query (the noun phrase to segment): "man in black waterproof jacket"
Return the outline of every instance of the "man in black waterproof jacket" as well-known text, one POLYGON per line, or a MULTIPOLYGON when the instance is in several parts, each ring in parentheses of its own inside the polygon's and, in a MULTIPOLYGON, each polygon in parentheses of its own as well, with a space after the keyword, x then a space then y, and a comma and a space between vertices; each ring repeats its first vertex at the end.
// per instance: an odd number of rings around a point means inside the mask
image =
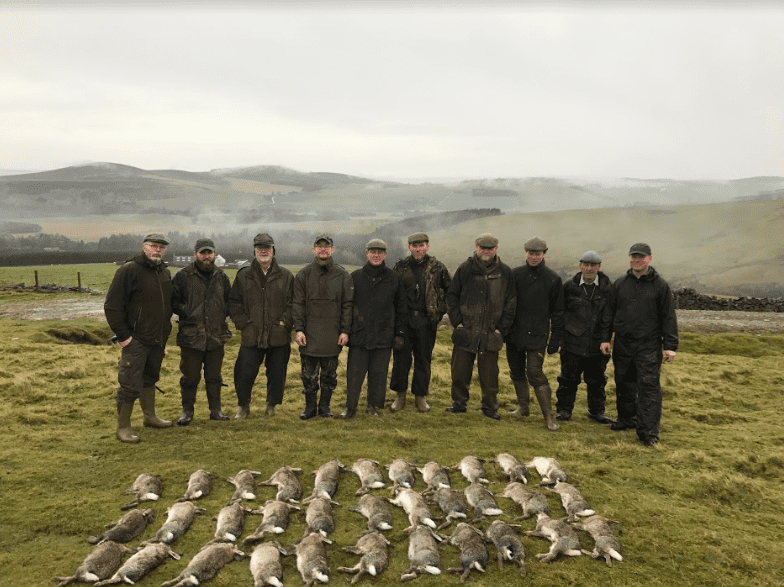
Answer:
POLYGON ((172 312, 171 301, 172 289, 170 273, 163 260, 169 241, 162 233, 150 233, 144 237, 141 254, 131 259, 117 270, 107 293, 104 306, 106 319, 122 350, 118 376, 119 387, 116 395, 117 409, 117 428, 116 437, 120 442, 139 443, 139 437, 133 434, 130 421, 134 403, 137 397, 142 408, 144 426, 156 428, 171 427, 172 421, 159 419, 155 413, 155 384, 159 380, 161 366, 165 353, 165 346, 172 328, 171 320, 172 312))
POLYGON ((675 303, 669 285, 650 264, 652 259, 651 247, 644 243, 636 243, 629 249, 630 268, 625 275, 615 281, 609 309, 612 316, 612 328, 603 330, 601 349, 606 354, 611 353, 610 336, 615 332, 614 347, 612 351, 616 389, 617 422, 610 427, 617 431, 635 429, 639 440, 647 446, 656 445, 659 439, 663 395, 660 383, 661 363, 675 360, 679 339, 675 303))
POLYGON ((305 399, 305 408, 300 415, 301 420, 308 420, 318 415, 325 418, 332 417, 330 405, 332 395, 337 385, 338 358, 344 345, 348 344, 352 315, 353 285, 351 277, 345 269, 333 261, 334 243, 330 236, 319 235, 313 245, 314 261, 300 270, 295 277, 292 310, 295 339, 299 347, 301 362, 301 377, 305 399))
POLYGON ((560 352, 561 370, 558 379, 559 385, 556 391, 556 419, 564 421, 571 418, 578 388, 583 378, 586 382, 588 418, 603 424, 610 424, 614 421, 605 415, 605 387, 607 379, 605 372, 609 357, 600 351, 602 331, 607 328, 610 317, 606 311, 612 287, 609 277, 601 271, 601 257, 597 252, 590 250, 581 255, 579 263, 580 271, 564 283, 564 334, 560 352))
POLYGON ((269 416, 275 415, 277 405, 282 403, 289 359, 291 350, 292 308, 294 277, 288 269, 279 266, 275 258, 274 240, 269 234, 261 233, 254 238, 254 262, 238 271, 229 294, 229 313, 237 329, 241 331, 241 343, 234 369, 234 382, 238 405, 235 420, 249 417, 252 392, 261 364, 265 364, 267 380, 265 413, 269 416))
POLYGON ((563 335, 563 285, 560 277, 545 264, 546 242, 537 236, 525 242, 526 264, 513 269, 512 274, 516 292, 516 311, 513 324, 507 337, 507 359, 519 406, 513 413, 522 416, 529 416, 529 383, 533 388, 543 415, 546 427, 554 432, 560 428, 553 415, 551 405, 552 392, 543 368, 545 353, 552 355, 558 352, 563 335))
POLYGON ((481 406, 484 415, 496 420, 501 420, 497 410, 498 374, 498 356, 513 320, 515 308, 515 293, 511 270, 497 255, 498 239, 490 234, 482 234, 475 240, 475 254, 460 265, 455 273, 446 297, 449 319, 454 328, 452 336, 453 348, 451 365, 452 385, 451 391, 452 405, 445 410, 452 413, 466 413, 474 362, 476 361, 482 395, 481 406))
POLYGON ((221 390, 223 383, 221 372, 224 355, 224 347, 231 334, 226 321, 228 314, 228 301, 231 284, 228 277, 221 268, 215 265, 216 255, 215 245, 211 239, 198 239, 194 249, 195 261, 177 272, 172 279, 173 288, 172 303, 173 312, 179 316, 178 324, 177 343, 181 350, 180 367, 181 374, 180 383, 182 412, 177 422, 179 426, 187 426, 193 420, 196 395, 203 371, 209 410, 211 420, 224 421, 230 419, 222 413, 221 390))
POLYGON ((349 348, 346 375, 346 405, 341 417, 349 419, 355 416, 363 382, 367 375, 367 403, 366 412, 371 415, 378 415, 378 411, 384 407, 388 372, 393 345, 402 346, 406 313, 405 298, 400 276, 384 264, 388 247, 382 239, 371 239, 366 246, 367 264, 351 273, 354 288, 351 326, 348 343, 349 348))
POLYGON ((409 374, 413 365, 413 373, 411 377, 411 392, 414 396, 416 409, 421 412, 430 412, 430 407, 426 400, 429 390, 432 357, 438 326, 447 310, 445 296, 451 284, 451 278, 446 267, 429 253, 429 236, 425 233, 414 233, 408 237, 409 256, 397 262, 393 270, 401 276, 408 308, 403 347, 393 350, 393 366, 389 387, 398 394, 389 409, 394 412, 405 408, 409 374))

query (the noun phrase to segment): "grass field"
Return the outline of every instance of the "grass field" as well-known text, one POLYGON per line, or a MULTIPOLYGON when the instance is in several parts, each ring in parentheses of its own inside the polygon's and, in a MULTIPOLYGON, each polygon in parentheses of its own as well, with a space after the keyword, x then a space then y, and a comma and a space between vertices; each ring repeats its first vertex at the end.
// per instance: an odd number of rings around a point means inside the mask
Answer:
MULTIPOLYGON (((251 418, 240 422, 209 422, 203 386, 199 391, 194 422, 186 428, 142 429, 139 406, 134 410, 133 425, 143 442, 125 446, 114 439, 117 346, 68 343, 68 339, 103 343, 111 335, 105 323, 84 320, 40 322, 0 319, 3 361, 0 365, 0 386, 4 396, 0 454, 0 585, 50 585, 54 576, 71 575, 92 548, 85 540, 122 515, 119 507, 130 499, 122 493, 142 471, 164 477, 164 497, 151 505, 158 518, 132 546, 153 536, 164 520, 166 508, 183 494, 189 474, 202 467, 218 474, 213 493, 198 504, 208 509, 173 546, 184 558, 166 563, 137 584, 155 587, 177 575, 216 529, 213 519, 235 489, 225 479, 244 468, 261 471, 263 480, 284 463, 304 468, 301 480, 306 496, 312 489, 312 471, 335 457, 347 465, 364 456, 387 464, 399 456, 420 465, 432 459, 452 466, 468 453, 489 459, 508 451, 523 461, 540 455, 558 458, 592 507, 605 517, 619 520, 623 559, 611 567, 585 556, 542 563, 533 555, 548 551, 547 541, 523 536, 528 562, 524 579, 510 566, 499 572, 491 545, 491 564, 484 575, 472 574, 466 583, 485 586, 550 585, 669 585, 752 586, 784 584, 780 547, 784 540, 784 431, 777 423, 782 409, 784 336, 716 335, 685 333, 676 361, 663 367, 664 409, 661 444, 652 450, 637 442, 633 431, 616 432, 585 419, 585 391, 580 391, 574 417, 555 434, 546 430, 538 414, 524 421, 505 416, 498 423, 480 415, 475 381, 468 414, 449 415, 449 333, 442 330, 436 347, 430 401, 434 411, 424 415, 411 410, 372 418, 361 413, 353 420, 298 420, 302 405, 298 353, 292 353, 284 402, 275 418, 264 417, 263 376, 256 385, 251 418)), ((340 549, 355 543, 366 521, 346 508, 356 502, 357 477, 348 471, 341 477, 334 544, 327 547, 332 584, 347 585, 351 576, 337 573, 337 566, 353 566, 359 558, 340 549)), ((170 345, 163 367, 157 414, 171 419, 180 415, 178 349, 170 345)), ((373 583, 392 586, 407 568, 406 515, 395 507, 390 567, 373 583)), ((247 561, 226 566, 210 586, 252 585, 247 561)), ((235 336, 226 349, 224 407, 230 415, 236 407, 231 374, 239 342, 235 336)), ((500 400, 502 411, 513 408, 514 395, 502 357, 500 400)), ((304 513, 296 514, 279 542, 289 545, 304 532, 304 513)), ((506 482, 496 466, 487 463, 490 489, 501 493, 506 482)), ((90 287, 105 290, 115 268, 97 269, 90 287)), ((417 578, 419 585, 458 584, 456 574, 417 578)), ((283 559, 287 585, 301 585, 293 557, 283 559)), ((458 565, 457 549, 442 544, 442 569, 458 565)), ((332 409, 338 413, 346 395, 343 365, 332 409)), ((513 523, 520 507, 499 497, 504 519, 513 523)), ((275 487, 259 487, 257 504, 274 497, 275 487)), ((554 518, 564 514, 556 495, 547 493, 554 518)), ((552 383, 559 367, 555 356, 544 362, 552 383)), ((614 414, 614 385, 608 383, 608 413, 614 414)), ((247 518, 244 536, 254 531, 261 518, 247 518)), ((453 487, 462 490, 467 483, 453 470, 453 487)), ((592 539, 581 533, 582 548, 592 549, 592 539)), ((1 270, 0 282, 10 283, 9 270, 1 270)), ((523 530, 533 529, 534 520, 522 520, 523 530)), ((63 283, 66 279, 55 273, 50 281, 63 283)), ((532 485, 539 477, 531 470, 532 485)))

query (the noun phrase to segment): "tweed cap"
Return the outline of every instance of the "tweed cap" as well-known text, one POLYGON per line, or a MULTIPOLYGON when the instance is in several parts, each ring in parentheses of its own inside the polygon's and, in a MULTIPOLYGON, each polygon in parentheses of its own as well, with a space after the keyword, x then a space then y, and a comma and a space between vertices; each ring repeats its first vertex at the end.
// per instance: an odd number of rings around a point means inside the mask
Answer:
POLYGON ((386 251, 387 249, 387 244, 383 240, 376 238, 369 240, 366 246, 366 250, 370 250, 374 249, 386 251))
POLYGON ((629 252, 629 255, 638 254, 645 256, 651 255, 652 253, 650 246, 644 243, 637 243, 632 245, 629 252))
POLYGON ((429 236, 425 233, 421 232, 419 233, 414 233, 408 236, 408 244, 429 243, 429 236))
POLYGON ((267 247, 274 246, 274 240, 269 234, 265 233, 258 233, 254 238, 254 247, 256 246, 267 247))
POLYGON ((527 241, 524 245, 525 251, 540 251, 545 252, 548 250, 546 242, 542 239, 536 236, 527 241))
POLYGON ((584 252, 580 258, 580 262, 595 264, 601 264, 602 262, 600 255, 596 252, 592 250, 587 250, 589 251, 584 252))
POLYGON ((498 245, 499 241, 496 237, 489 233, 485 233, 476 238, 475 244, 481 247, 490 249, 494 248, 498 245))
POLYGON ((198 239, 195 245, 194 251, 200 253, 207 250, 214 252, 215 248, 214 242, 210 239, 198 239))
POLYGON ((317 246, 320 242, 324 241, 325 242, 330 246, 334 246, 334 242, 332 238, 328 235, 322 234, 317 237, 314 242, 314 246, 317 246))
POLYGON ((165 235, 161 233, 148 233, 144 238, 143 242, 150 242, 157 243, 165 245, 169 245, 169 241, 165 235))

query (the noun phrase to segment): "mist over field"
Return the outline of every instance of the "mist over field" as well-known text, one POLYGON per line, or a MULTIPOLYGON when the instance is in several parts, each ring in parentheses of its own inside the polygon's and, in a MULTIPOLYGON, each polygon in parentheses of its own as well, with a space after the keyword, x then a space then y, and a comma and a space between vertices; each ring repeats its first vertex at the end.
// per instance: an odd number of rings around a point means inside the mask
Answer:
POLYGON ((761 177, 722 181, 683 181, 664 179, 485 178, 449 183, 402 183, 328 172, 301 172, 273 165, 197 172, 173 170, 148 170, 112 163, 92 163, 57 170, 0 177, 0 203, 5 215, 0 227, 0 253, 48 249, 75 250, 69 241, 100 245, 101 250, 135 251, 137 237, 153 230, 173 235, 170 253, 186 255, 198 236, 213 236, 219 249, 236 258, 252 255, 251 239, 258 231, 270 232, 279 241, 278 254, 292 262, 308 261, 313 236, 323 232, 335 235, 338 263, 363 264, 364 242, 373 237, 385 238, 390 246, 389 264, 406 254, 406 235, 425 230, 431 237, 431 252, 453 270, 472 253, 475 236, 489 231, 500 237, 500 257, 511 266, 524 262, 523 242, 537 234, 549 243, 547 263, 566 276, 575 272, 580 253, 591 248, 602 254, 604 271, 613 276, 626 271, 628 246, 637 241, 649 242, 654 252, 653 265, 672 283, 714 293, 781 296, 784 274, 784 177, 761 177), (63 235, 63 243, 52 247, 41 235, 63 235), (108 236, 133 235, 130 240, 108 236))

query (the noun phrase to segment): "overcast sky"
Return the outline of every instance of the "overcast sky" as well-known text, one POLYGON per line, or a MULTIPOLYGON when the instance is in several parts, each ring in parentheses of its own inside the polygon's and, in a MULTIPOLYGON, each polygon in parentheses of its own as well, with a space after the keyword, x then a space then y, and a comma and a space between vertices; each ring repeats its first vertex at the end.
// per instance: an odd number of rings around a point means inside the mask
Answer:
POLYGON ((722 179, 784 174, 784 5, 760 2, 733 9, 733 3, 693 3, 682 9, 674 3, 497 2, 488 7, 473 3, 269 2, 258 8, 240 4, 181 3, 55 4, 0 1, 0 170, 47 170, 88 161, 108 161, 149 169, 173 168, 194 171, 257 165, 280 165, 302 171, 328 171, 398 179, 554 176, 722 179))

